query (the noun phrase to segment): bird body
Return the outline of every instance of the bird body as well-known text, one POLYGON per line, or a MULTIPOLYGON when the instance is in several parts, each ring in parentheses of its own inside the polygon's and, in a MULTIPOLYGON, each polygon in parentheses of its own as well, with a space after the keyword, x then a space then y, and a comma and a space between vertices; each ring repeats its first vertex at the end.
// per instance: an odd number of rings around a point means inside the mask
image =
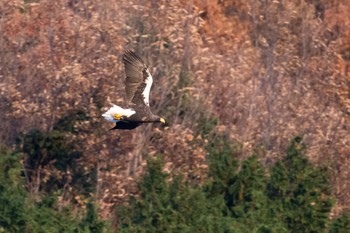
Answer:
POLYGON ((117 123, 113 129, 117 129, 128 130, 133 129, 145 123, 153 123, 158 122, 165 123, 164 119, 152 113, 149 106, 149 94, 153 83, 153 79, 147 67, 139 56, 130 50, 126 50, 123 56, 126 77, 125 81, 126 101, 129 108, 125 109, 118 106, 114 105, 106 112, 102 116, 108 121, 117 123))

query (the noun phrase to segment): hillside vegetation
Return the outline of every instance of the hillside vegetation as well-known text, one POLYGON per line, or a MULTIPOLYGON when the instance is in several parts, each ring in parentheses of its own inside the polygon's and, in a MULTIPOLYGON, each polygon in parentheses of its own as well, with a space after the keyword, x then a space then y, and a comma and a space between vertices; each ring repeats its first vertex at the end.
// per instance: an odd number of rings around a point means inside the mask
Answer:
MULTIPOLYGON (((193 204, 207 209, 193 209, 193 218, 203 212, 207 218, 221 218, 223 232, 249 225, 260 217, 265 219, 266 226, 254 225, 257 232, 288 232, 296 227, 306 227, 304 232, 317 232, 321 229, 346 229, 349 223, 345 213, 350 209, 350 104, 349 100, 350 78, 350 2, 338 0, 263 1, 251 0, 207 0, 175 1, 113 0, 95 1, 73 0, 2 0, 0 4, 0 133, 1 151, 0 199, 8 201, 6 192, 17 194, 13 209, 23 214, 17 228, 8 230, 9 221, 0 222, 0 230, 37 232, 37 226, 52 226, 39 223, 40 217, 33 215, 28 226, 23 225, 30 213, 57 211, 53 215, 58 222, 70 221, 75 227, 66 232, 94 232, 117 228, 122 232, 139 232, 137 227, 154 226, 166 226, 167 221, 154 220, 148 206, 151 197, 174 191, 175 204, 157 215, 184 212, 176 207, 186 209, 192 198, 198 201, 193 204), (100 116, 112 103, 124 106, 124 69, 121 57, 124 49, 132 49, 143 58, 153 76, 154 84, 150 98, 151 110, 165 118, 168 125, 146 125, 131 131, 107 131, 114 126, 100 116), (277 214, 292 209, 289 204, 296 196, 285 196, 283 183, 274 172, 282 168, 284 177, 289 171, 286 163, 292 138, 298 136, 302 139, 301 168, 307 182, 315 177, 326 179, 304 189, 313 197, 305 202, 312 206, 310 214, 319 216, 308 227, 294 219, 301 205, 290 215, 291 222, 281 220, 277 214), (236 166, 226 167, 231 184, 221 181, 215 188, 220 169, 213 173, 212 155, 223 156, 226 143, 230 146, 228 160, 233 159, 236 166), (244 185, 232 188, 252 187, 246 199, 244 191, 228 190, 228 186, 242 178, 244 185), (255 166, 259 182, 254 184, 244 172, 251 166, 255 166), (147 189, 156 183, 144 183, 156 174, 162 193, 147 189), (71 218, 64 213, 79 213, 80 218, 71 218), (182 203, 175 203, 187 196, 191 198, 182 203), (224 137, 225 144, 218 143, 224 137), (232 218, 240 219, 232 224, 232 218), (227 196, 234 198, 228 203, 227 196), (271 203, 271 209, 264 208, 271 203), (270 229, 277 222, 281 224, 270 229)), ((189 219, 174 219, 169 216, 169 222, 177 224, 183 232, 194 232, 187 226, 189 219)), ((211 232, 213 225, 208 225, 199 232, 211 232)), ((197 219, 194 224, 215 222, 197 219)), ((8 216, 0 210, 1 217, 8 216)))

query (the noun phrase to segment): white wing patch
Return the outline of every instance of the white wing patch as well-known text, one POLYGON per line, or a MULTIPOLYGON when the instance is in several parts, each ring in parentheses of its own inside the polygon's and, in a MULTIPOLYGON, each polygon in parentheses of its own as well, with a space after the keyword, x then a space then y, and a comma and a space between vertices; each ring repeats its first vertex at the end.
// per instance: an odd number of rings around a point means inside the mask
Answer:
POLYGON ((101 115, 108 121, 113 122, 119 122, 113 117, 116 113, 117 114, 124 116, 129 117, 134 114, 137 113, 132 109, 124 109, 116 105, 113 105, 108 111, 101 115))
POLYGON ((145 79, 146 86, 142 94, 144 99, 145 104, 149 107, 149 95, 153 81, 152 75, 150 73, 148 69, 146 69, 146 71, 148 75, 146 81, 145 79))

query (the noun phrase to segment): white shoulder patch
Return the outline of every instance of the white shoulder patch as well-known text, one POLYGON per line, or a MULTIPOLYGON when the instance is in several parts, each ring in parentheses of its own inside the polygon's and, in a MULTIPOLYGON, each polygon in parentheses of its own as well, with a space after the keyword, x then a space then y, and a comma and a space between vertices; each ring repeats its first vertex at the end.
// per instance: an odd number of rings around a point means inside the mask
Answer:
POLYGON ((149 107, 149 95, 153 81, 152 75, 150 73, 148 69, 146 69, 146 71, 148 75, 146 81, 145 79, 146 85, 146 86, 142 94, 143 95, 145 104, 149 107))

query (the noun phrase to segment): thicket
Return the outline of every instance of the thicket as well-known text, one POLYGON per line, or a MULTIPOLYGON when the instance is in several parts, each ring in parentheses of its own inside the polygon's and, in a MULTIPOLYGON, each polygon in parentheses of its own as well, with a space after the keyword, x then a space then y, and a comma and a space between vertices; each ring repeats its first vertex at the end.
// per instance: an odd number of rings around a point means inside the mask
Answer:
MULTIPOLYGON (((328 232, 337 233, 350 231, 350 219, 347 213, 343 213, 338 218, 331 220, 330 213, 334 203, 329 180, 329 171, 325 168, 311 164, 305 154, 305 147, 300 137, 292 139, 284 157, 271 166, 261 165, 259 152, 242 161, 239 160, 241 147, 238 143, 234 143, 227 137, 214 133, 219 120, 203 117, 197 133, 203 138, 208 140, 205 146, 207 152, 208 172, 204 183, 195 183, 179 175, 172 175, 163 170, 164 160, 160 155, 157 159, 149 159, 146 173, 138 185, 138 195, 131 197, 127 205, 116 205, 117 232, 288 232, 328 232)), ((68 135, 76 134, 74 126, 76 122, 84 118, 84 114, 80 113, 74 118, 63 118, 56 123, 53 131, 46 133, 37 130, 33 130, 19 137, 16 152, 2 147, 0 153, 0 232, 107 232, 112 231, 108 223, 99 219, 91 193, 94 189, 96 182, 92 171, 84 173, 76 162, 81 156, 81 152, 68 135), (74 189, 69 192, 84 198, 85 206, 68 199, 65 205, 63 199, 67 197, 64 190, 68 183, 74 189), (41 177, 41 171, 51 169, 50 176, 41 177)))
POLYGON ((74 125, 78 122, 85 119, 85 115, 81 112, 76 112, 57 121, 52 130, 47 133, 37 130, 33 130, 17 136, 17 147, 15 151, 8 150, 4 146, 0 148, 0 232, 30 232, 37 233, 72 232, 77 233, 100 232, 109 232, 109 225, 98 218, 98 213, 91 194, 95 188, 95 173, 94 169, 83 168, 84 163, 77 163, 82 156, 81 152, 73 139, 76 132, 74 125))
POLYGON ((26 180, 26 185, 29 191, 33 194, 37 194, 41 192, 45 192, 51 194, 58 192, 63 196, 68 196, 64 192, 70 184, 74 184, 71 188, 70 195, 81 195, 88 196, 95 191, 96 169, 93 165, 88 166, 81 161, 83 157, 83 150, 79 142, 75 139, 78 133, 75 126, 78 122, 86 119, 86 115, 80 111, 73 111, 60 119, 53 125, 53 130, 47 133, 36 129, 31 130, 24 134, 19 134, 16 141, 17 146, 16 150, 24 155, 23 161, 24 165, 24 173, 26 180))
POLYGON ((147 172, 139 184, 140 196, 131 198, 127 206, 117 207, 118 223, 120 232, 261 232, 349 232, 349 217, 345 214, 334 220, 330 220, 329 215, 334 202, 331 195, 328 171, 324 168, 313 165, 307 159, 304 153, 305 147, 301 142, 301 138, 295 138, 291 143, 284 157, 270 167, 263 166, 259 161, 259 155, 254 155, 239 163, 236 148, 224 137, 216 137, 207 147, 209 164, 208 179, 204 185, 194 185, 185 181, 179 176, 173 176, 163 171, 163 163, 161 158, 154 160, 149 160, 147 172))
POLYGON ((44 233, 48 232, 53 233, 70 232, 74 233, 103 232, 108 232, 108 224, 98 219, 95 205, 89 202, 86 206, 86 211, 82 211, 78 214, 74 214, 72 205, 63 206, 59 205, 57 200, 58 196, 54 194, 41 193, 41 197, 39 201, 37 196, 33 196, 25 187, 25 177, 23 173, 23 154, 18 152, 12 152, 5 148, 1 148, 0 153, 0 232, 21 232, 44 233))
POLYGON ((244 144, 243 157, 249 157, 255 144, 262 144, 267 150, 263 160, 274 160, 281 152, 290 136, 299 133, 304 135, 308 145, 308 155, 315 163, 328 164, 332 170, 332 181, 339 209, 349 207, 349 125, 350 104, 348 100, 349 54, 349 5, 347 1, 334 0, 280 1, 269 0, 263 1, 140 1, 121 1, 116 5, 114 0, 97 1, 59 0, 26 0, 22 1, 0 1, 1 17, 0 36, 0 119, 2 126, 0 141, 11 147, 17 134, 35 128, 41 131, 28 135, 27 140, 37 140, 49 147, 48 143, 59 138, 73 137, 70 146, 82 146, 74 154, 60 153, 55 154, 66 158, 62 164, 43 150, 41 159, 49 162, 42 167, 32 156, 31 164, 26 164, 31 193, 63 191, 65 200, 94 192, 96 198, 104 211, 103 215, 108 216, 113 205, 122 201, 134 191, 135 180, 143 174, 146 156, 160 153, 164 155, 168 169, 192 173, 196 170, 199 178, 205 171, 204 148, 192 142, 197 140, 193 133, 203 112, 215 115, 221 121, 217 128, 244 144), (150 99, 152 111, 166 118, 169 125, 159 130, 158 126, 141 127, 135 132, 106 132, 112 126, 101 118, 101 114, 113 103, 124 106, 124 73, 122 54, 124 49, 133 49, 143 58, 154 78, 154 83, 150 99), (46 141, 43 132, 51 131, 57 119, 76 108, 83 109, 90 119, 80 123, 77 136, 72 132, 67 136, 56 128, 46 141), (96 188, 92 185, 97 180, 96 188), (79 179, 80 187, 76 185, 79 179))

